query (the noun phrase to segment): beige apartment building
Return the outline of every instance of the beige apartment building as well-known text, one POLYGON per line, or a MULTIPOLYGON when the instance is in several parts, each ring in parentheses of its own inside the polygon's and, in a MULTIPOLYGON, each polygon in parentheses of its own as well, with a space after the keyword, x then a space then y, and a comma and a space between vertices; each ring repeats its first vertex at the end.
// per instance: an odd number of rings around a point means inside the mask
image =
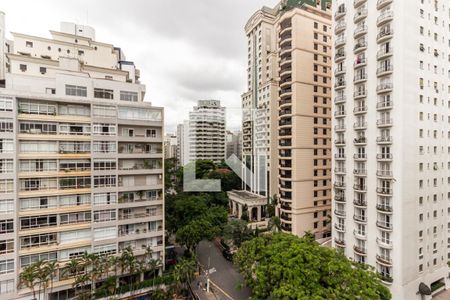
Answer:
POLYGON ((0 299, 31 299, 30 291, 18 288, 18 275, 24 267, 37 260, 58 261, 60 265, 50 299, 66 299, 74 296, 71 273, 61 271, 70 259, 86 253, 118 255, 127 247, 131 247, 138 256, 144 254, 146 245, 152 247, 154 259, 164 259, 164 217, 162 143, 163 131, 163 109, 144 102, 145 86, 139 82, 139 71, 131 61, 127 61, 121 49, 96 40, 94 28, 62 22, 60 31, 51 31, 50 39, 12 32, 13 41, 5 39, 4 14, 1 14, 0 44, 7 46, 0 48, 2 65, 0 96, 0 225, 1 266, 0 279, 0 299))
POLYGON ((268 196, 278 195, 278 211, 283 231, 290 232, 301 236, 307 231, 312 232, 317 239, 327 239, 331 234, 329 220, 331 204, 331 93, 331 20, 330 1, 320 1, 284 0, 273 8, 264 7, 253 15, 247 23, 245 28, 248 40, 248 91, 242 96, 243 110, 243 161, 252 172, 246 177, 251 179, 252 187, 246 189, 251 193, 268 196), (261 188, 266 188, 267 193, 261 193, 261 188))

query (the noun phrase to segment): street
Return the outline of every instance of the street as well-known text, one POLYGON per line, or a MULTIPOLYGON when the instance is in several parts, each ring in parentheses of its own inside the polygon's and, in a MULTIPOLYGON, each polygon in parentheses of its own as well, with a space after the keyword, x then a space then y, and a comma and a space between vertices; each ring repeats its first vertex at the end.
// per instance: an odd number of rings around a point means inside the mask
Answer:
POLYGON ((238 273, 233 264, 225 259, 220 251, 212 242, 206 241, 202 241, 197 248, 197 256, 198 260, 203 267, 211 270, 210 279, 212 282, 212 286, 216 285, 219 289, 216 288, 215 291, 218 291, 220 299, 228 300, 232 299, 237 300, 247 300, 251 295, 251 290, 246 287, 241 288, 239 287, 243 281, 242 276, 238 273))

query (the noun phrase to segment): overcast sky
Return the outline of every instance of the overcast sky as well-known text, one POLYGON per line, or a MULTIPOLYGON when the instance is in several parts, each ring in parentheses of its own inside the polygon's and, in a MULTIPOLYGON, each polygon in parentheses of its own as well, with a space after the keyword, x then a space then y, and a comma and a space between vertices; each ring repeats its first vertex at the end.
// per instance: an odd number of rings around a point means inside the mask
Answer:
POLYGON ((1 0, 0 9, 6 13, 6 31, 49 37, 49 29, 59 30, 59 21, 66 21, 90 25, 96 29, 96 39, 122 48, 128 60, 134 61, 136 65, 141 71, 141 80, 147 87, 146 101, 150 101, 155 105, 165 107, 167 132, 174 132, 177 124, 188 117, 188 112, 198 99, 219 99, 227 109, 227 122, 230 129, 238 129, 240 121, 240 96, 246 89, 246 40, 244 32, 244 26, 249 17, 263 5, 274 6, 279 0, 130 0, 126 1, 110 0, 79 0, 73 1, 41 0, 37 1, 9 0, 1 0))

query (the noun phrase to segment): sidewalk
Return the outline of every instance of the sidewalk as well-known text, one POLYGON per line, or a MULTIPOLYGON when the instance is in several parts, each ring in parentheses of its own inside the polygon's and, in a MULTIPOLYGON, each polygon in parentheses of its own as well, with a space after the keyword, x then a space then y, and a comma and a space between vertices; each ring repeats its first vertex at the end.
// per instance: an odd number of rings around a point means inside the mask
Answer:
POLYGON ((217 299, 211 291, 209 294, 206 290, 206 278, 204 275, 200 275, 192 281, 191 286, 193 293, 197 296, 199 300, 217 300, 217 299), (198 288, 198 283, 200 282, 201 284, 201 288, 198 288))

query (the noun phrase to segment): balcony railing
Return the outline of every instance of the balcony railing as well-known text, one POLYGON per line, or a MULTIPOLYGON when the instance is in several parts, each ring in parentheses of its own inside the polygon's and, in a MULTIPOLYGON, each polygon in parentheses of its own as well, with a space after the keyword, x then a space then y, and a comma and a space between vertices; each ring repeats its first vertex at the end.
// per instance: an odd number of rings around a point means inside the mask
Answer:
POLYGON ((341 224, 337 224, 337 223, 334 225, 336 230, 343 232, 345 231, 345 225, 341 224))
POLYGON ((392 188, 381 187, 377 187, 376 189, 377 193, 385 195, 392 195, 392 188))
POLYGON ((380 119, 378 120, 377 121, 377 125, 380 126, 392 126, 393 124, 393 119, 380 119))
POLYGON ((359 246, 355 245, 353 248, 355 252, 362 254, 366 254, 366 249, 359 246))
POLYGON ((367 159, 367 154, 365 153, 357 153, 353 155, 354 159, 367 159))
POLYGON ((376 143, 391 143, 392 141, 392 136, 381 136, 377 137, 376 141, 378 142, 376 143))
POLYGON ((377 18, 377 25, 380 26, 393 19, 393 11, 386 11, 377 18))
POLYGON ((384 177, 391 177, 393 176, 393 172, 389 170, 377 170, 377 176, 384 177))
POLYGON ((393 106, 393 101, 381 101, 377 103, 377 109, 385 109, 392 108, 393 106))
POLYGON ((353 190, 362 191, 366 191, 366 186, 361 184, 354 184, 353 188, 355 189, 353 190))
POLYGON ((393 0, 378 0, 377 3, 377 9, 379 9, 379 10, 389 4, 392 3, 393 0))
POLYGON ((336 96, 334 100, 335 104, 337 104, 342 103, 346 101, 346 96, 344 95, 338 95, 340 96, 336 96))
POLYGON ((364 200, 356 199, 355 198, 353 202, 354 204, 354 205, 362 207, 367 207, 367 202, 364 200))
POLYGON ((367 33, 367 26, 365 25, 361 25, 363 26, 359 26, 355 29, 354 34, 354 38, 358 38, 360 36, 366 33, 367 33))
POLYGON ((386 50, 384 46, 383 49, 378 51, 377 54, 377 58, 379 59, 385 56, 392 55, 393 51, 393 49, 394 48, 390 47, 387 49, 386 50))
POLYGON ((377 253, 376 257, 378 261, 379 262, 385 265, 392 265, 392 260, 389 256, 385 256, 379 255, 377 253))
POLYGON ((367 222, 367 217, 363 215, 354 215, 353 218, 355 221, 363 222, 367 222))
POLYGON ((345 44, 345 37, 340 37, 338 38, 337 38, 335 42, 335 46, 336 48, 345 44))
POLYGON ((391 65, 386 65, 388 66, 384 66, 377 69, 377 75, 379 75, 379 76, 384 73, 392 72, 393 70, 393 66, 391 65))
POLYGON ((392 228, 392 223, 383 221, 377 221, 376 223, 377 227, 382 228, 380 229, 385 229, 392 230, 393 226, 392 228))
POLYGON ((393 34, 393 29, 384 29, 380 31, 377 36, 377 40, 379 43, 386 38, 391 38, 393 34))
POLYGON ((366 17, 367 17, 367 15, 368 11, 366 9, 362 9, 357 11, 356 12, 354 16, 354 22, 356 23, 360 20, 366 17))
POLYGON ((367 170, 365 169, 354 169, 353 172, 355 175, 367 175, 367 170))
POLYGON ((377 204, 377 210, 384 212, 392 212, 392 207, 391 205, 381 204, 377 204))

